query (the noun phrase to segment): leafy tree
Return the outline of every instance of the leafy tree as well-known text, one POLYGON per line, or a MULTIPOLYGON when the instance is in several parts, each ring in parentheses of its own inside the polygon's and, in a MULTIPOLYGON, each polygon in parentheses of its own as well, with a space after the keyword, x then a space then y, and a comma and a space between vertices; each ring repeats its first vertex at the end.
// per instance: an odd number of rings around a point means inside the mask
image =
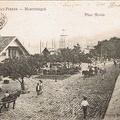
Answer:
POLYGON ((75 47, 72 49, 72 54, 73 58, 72 56, 73 60, 72 58, 73 61, 71 62, 76 63, 80 63, 82 59, 82 54, 83 54, 81 50, 81 48, 79 44, 73 46, 75 47))
POLYGON ((14 80, 18 80, 21 86, 21 89, 24 90, 25 90, 24 78, 26 77, 30 77, 32 75, 32 71, 33 71, 31 66, 30 65, 28 61, 30 59, 26 57, 20 57, 22 58, 17 58, 9 59, 5 60, 0 69, 0 72, 1 70, 4 77, 9 77, 13 79, 14 80))
POLYGON ((32 74, 36 74, 37 72, 38 71, 39 71, 41 67, 43 67, 44 64, 46 64, 45 57, 45 56, 41 54, 42 55, 38 54, 34 54, 36 55, 31 55, 27 58, 29 66, 30 65, 32 69, 32 71, 31 69, 32 74))
POLYGON ((69 62, 71 62, 73 57, 72 54, 72 53, 71 49, 67 47, 67 48, 60 49, 60 53, 59 56, 61 59, 61 61, 65 63, 66 61, 68 65, 68 69, 69 67, 69 62))
POLYGON ((112 45, 111 49, 113 56, 113 58, 120 58, 120 38, 114 37, 109 40, 109 41, 112 45))
POLYGON ((93 47, 95 48, 94 49, 90 51, 90 55, 91 54, 94 56, 100 57, 105 59, 106 58, 120 58, 120 38, 114 37, 112 38, 108 39, 110 40, 105 40, 99 41, 97 45, 93 47))
POLYGON ((53 54, 48 56, 48 61, 52 63, 56 62, 60 62, 60 59, 58 55, 57 54, 53 54))

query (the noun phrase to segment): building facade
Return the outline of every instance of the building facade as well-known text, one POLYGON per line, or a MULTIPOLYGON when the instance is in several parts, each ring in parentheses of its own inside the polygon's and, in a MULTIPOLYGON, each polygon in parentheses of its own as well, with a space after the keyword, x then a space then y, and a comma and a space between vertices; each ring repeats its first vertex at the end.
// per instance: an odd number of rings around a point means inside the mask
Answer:
POLYGON ((4 60, 5 58, 9 58, 20 57, 22 55, 29 55, 29 53, 26 49, 21 43, 16 36, 2 36, 4 37, 0 36, 0 61, 4 60))

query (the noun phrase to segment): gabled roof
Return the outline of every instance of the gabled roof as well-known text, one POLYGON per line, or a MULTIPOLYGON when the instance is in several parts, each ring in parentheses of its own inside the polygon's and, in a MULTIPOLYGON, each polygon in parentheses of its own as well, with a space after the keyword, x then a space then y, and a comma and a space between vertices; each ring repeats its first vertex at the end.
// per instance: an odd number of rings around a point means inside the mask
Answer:
POLYGON ((42 53, 45 54, 50 54, 50 53, 47 48, 45 48, 42 53))
POLYGON ((9 42, 13 42, 11 41, 16 37, 14 36, 0 36, 0 54, 4 49, 5 48, 11 43, 9 42))
POLYGON ((0 36, 0 55, 1 53, 1 52, 8 48, 10 43, 16 40, 19 44, 26 52, 28 55, 29 53, 25 48, 20 42, 17 38, 16 36, 0 36))

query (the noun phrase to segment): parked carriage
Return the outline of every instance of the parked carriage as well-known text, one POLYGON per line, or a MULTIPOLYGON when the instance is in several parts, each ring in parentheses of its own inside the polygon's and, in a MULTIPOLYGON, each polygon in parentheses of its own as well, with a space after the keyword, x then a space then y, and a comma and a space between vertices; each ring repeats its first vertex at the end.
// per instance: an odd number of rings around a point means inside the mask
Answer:
POLYGON ((91 77, 98 74, 98 72, 99 68, 95 66, 96 67, 89 67, 89 69, 88 70, 84 70, 82 71, 82 75, 84 75, 84 77, 91 77))

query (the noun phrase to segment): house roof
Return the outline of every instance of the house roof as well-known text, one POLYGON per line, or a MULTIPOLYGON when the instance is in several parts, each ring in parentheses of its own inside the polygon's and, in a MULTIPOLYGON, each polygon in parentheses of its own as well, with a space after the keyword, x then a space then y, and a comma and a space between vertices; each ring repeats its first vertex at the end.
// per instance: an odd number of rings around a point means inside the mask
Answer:
POLYGON ((0 54, 4 49, 4 48, 8 46, 10 43, 15 37, 16 36, 0 36, 0 54))
POLYGON ((29 54, 27 50, 25 48, 16 37, 17 36, 0 36, 0 53, 9 46, 9 45, 12 41, 17 40, 17 41, 22 48, 29 54))
POLYGON ((46 47, 43 51, 43 54, 50 54, 50 53, 46 47))

